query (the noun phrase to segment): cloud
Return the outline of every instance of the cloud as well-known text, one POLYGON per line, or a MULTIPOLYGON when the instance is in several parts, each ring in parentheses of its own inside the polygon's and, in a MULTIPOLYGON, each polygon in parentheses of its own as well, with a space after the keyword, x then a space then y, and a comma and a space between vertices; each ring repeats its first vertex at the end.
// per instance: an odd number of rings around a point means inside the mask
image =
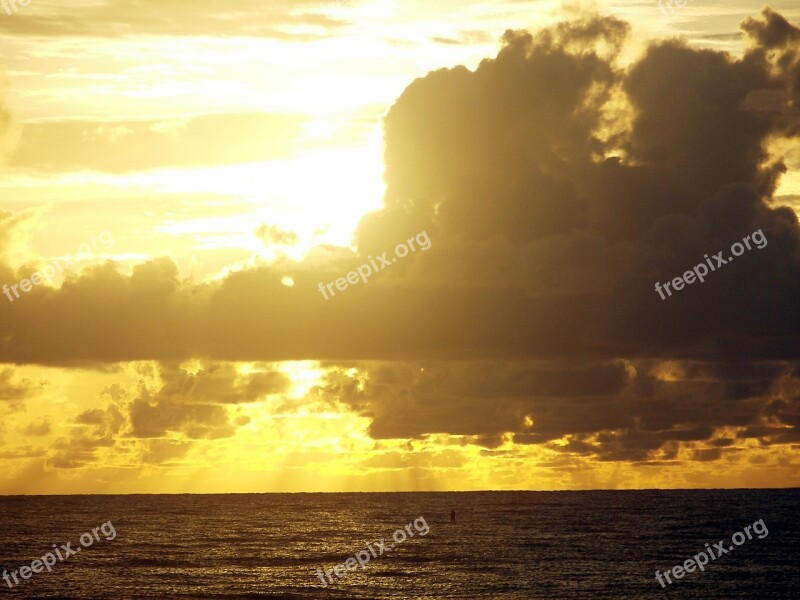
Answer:
POLYGON ((41 286, 14 303, 0 303, 4 334, 0 342, 0 358, 9 362, 110 361, 149 358, 170 360, 204 356, 226 360, 531 357, 592 355, 599 360, 647 355, 695 357, 793 358, 800 347, 800 229, 793 211, 769 206, 783 168, 763 150, 771 139, 787 134, 783 115, 749 106, 747 100, 763 92, 791 93, 796 63, 775 58, 796 52, 796 27, 781 35, 751 35, 751 48, 741 60, 719 52, 692 49, 675 40, 654 44, 626 70, 615 59, 624 42, 628 25, 609 17, 563 24, 539 33, 508 32, 497 58, 484 60, 474 73, 462 67, 437 71, 410 84, 386 117, 386 208, 365 217, 358 232, 359 254, 332 254, 324 265, 317 258, 236 272, 219 282, 200 284, 182 279, 168 257, 138 266, 129 277, 110 264, 87 270, 57 290, 41 286), (316 288, 422 230, 428 231, 434 247, 378 274, 371 282, 324 303, 316 288), (665 302, 653 289, 655 281, 667 281, 758 228, 770 242, 766 248, 750 252, 665 302), (296 282, 290 289, 280 282, 286 274, 296 282))
POLYGON ((97 461, 97 450, 101 448, 111 448, 114 444, 114 440, 109 437, 94 437, 85 434, 70 438, 59 438, 54 444, 47 459, 47 466, 59 469, 77 469, 97 461))
POLYGON ((676 458, 682 445, 688 444, 696 449, 734 447, 730 432, 739 438, 762 437, 764 444, 794 443, 800 430, 800 379, 794 373, 799 363, 684 362, 640 361, 577 365, 571 360, 541 362, 437 362, 414 365, 392 363, 354 363, 333 370, 313 397, 345 406, 372 421, 368 432, 375 439, 423 439, 437 433, 471 437, 470 443, 492 448, 509 432, 517 444, 544 444, 554 451, 608 461, 646 461, 676 458))
POLYGON ((625 70, 615 60, 628 28, 619 20, 595 18, 563 25, 538 33, 508 32, 497 58, 484 60, 474 73, 462 67, 437 71, 411 84, 386 116, 386 208, 365 217, 358 231, 358 254, 334 253, 322 264, 317 255, 305 261, 236 272, 221 281, 201 284, 182 279, 168 257, 137 266, 129 277, 110 264, 85 271, 58 290, 40 286, 15 303, 0 303, 5 336, 0 340, 0 358, 10 362, 111 361, 147 358, 172 360, 203 356, 225 360, 544 357, 590 355, 599 360, 640 356, 771 359, 797 357, 800 337, 800 230, 794 211, 769 204, 784 167, 763 150, 770 140, 787 134, 784 115, 749 106, 748 99, 764 92, 789 92, 796 63, 774 58, 795 48, 794 35, 776 38, 768 54, 758 55, 758 38, 742 59, 669 41, 657 43, 625 70), (330 281, 425 229, 434 245, 381 272, 367 284, 324 303, 317 290, 320 281, 330 281), (757 229, 770 241, 765 249, 751 251, 665 302, 652 288, 657 281, 667 281, 757 229), (280 282, 287 274, 296 282, 290 289, 280 282))
POLYGON ((120 407, 120 402, 113 399, 114 393, 112 389, 109 394, 104 394, 103 397, 112 399, 104 408, 89 409, 79 414, 74 422, 80 427, 72 428, 55 441, 48 454, 46 461, 46 466, 57 469, 79 469, 101 461, 98 451, 103 449, 116 450, 119 440, 119 436, 126 426, 126 419, 120 407))
POLYGON ((293 232, 285 231, 274 225, 261 224, 256 230, 255 235, 266 245, 293 245, 297 240, 297 235, 293 232))
POLYGON ((6 35, 48 37, 72 36, 110 38, 145 36, 211 36, 250 37, 302 42, 322 38, 345 25, 344 21, 322 10, 324 4, 318 0, 279 0, 268 2, 256 0, 233 0, 223 5, 213 0, 197 0, 189 6, 182 0, 172 0, 156 3, 137 2, 132 4, 123 0, 105 0, 101 2, 74 3, 67 6, 40 3, 36 10, 29 10, 18 16, 0 21, 0 31, 6 35))
POLYGON ((30 424, 22 430, 25 435, 35 437, 40 437, 49 435, 51 431, 51 426, 49 421, 47 418, 43 418, 38 421, 30 424))
POLYGON ((9 460, 40 458, 45 456, 46 452, 43 448, 36 448, 30 445, 22 445, 9 450, 0 451, 0 459, 9 460))
POLYGON ((301 132, 302 116, 294 114, 259 113, 201 115, 179 120, 102 122, 79 120, 33 122, 21 125, 19 138, 6 162, 9 168, 50 172, 90 170, 119 174, 149 169, 206 165, 222 165, 285 158, 298 149, 297 136, 301 132))
MULTIPOLYGON (((189 440, 230 438, 238 425, 228 407, 284 391, 286 382, 277 375, 240 376, 226 361, 325 360, 335 364, 352 361, 368 373, 366 385, 338 372, 317 393, 371 419, 370 435, 377 438, 421 438, 438 433, 466 436, 495 448, 506 433, 520 444, 537 444, 574 457, 647 462, 717 459, 754 440, 764 444, 797 444, 797 372, 800 355, 800 229, 795 212, 773 201, 786 165, 771 154, 772 144, 796 139, 800 40, 798 29, 769 9, 743 24, 750 45, 741 58, 672 40, 653 43, 629 66, 618 61, 630 28, 619 19, 595 17, 561 24, 537 33, 506 32, 501 50, 472 71, 464 67, 437 70, 409 84, 385 118, 386 193, 383 208, 363 218, 357 233, 357 251, 319 252, 302 262, 246 269, 206 283, 184 279, 168 256, 135 266, 129 275, 112 262, 84 270, 56 289, 41 285, 15 303, 0 302, 0 361, 53 364, 154 359, 163 361, 163 389, 142 389, 126 407, 133 437, 151 439, 177 435, 189 440), (316 288, 424 230, 433 246, 377 274, 372 281, 325 302, 316 288), (769 241, 665 301, 652 289, 758 229, 769 241), (195 356, 222 363, 194 373, 172 366, 195 356), (296 282, 291 289, 280 282, 287 274, 296 282)), ((107 440, 103 434, 59 445, 61 465, 79 465, 107 440)), ((7 261, 2 274, 16 276, 16 267, 7 261)), ((172 451, 167 447, 153 449, 155 459, 172 451)))
POLYGON ((46 387, 46 382, 34 382, 26 378, 19 379, 15 377, 15 371, 13 367, 5 367, 0 370, 0 402, 5 401, 17 405, 22 400, 36 396, 40 392, 46 387))
POLYGON ((146 448, 142 456, 142 462, 146 464, 157 464, 161 465, 184 457, 193 445, 189 442, 181 442, 173 440, 154 439, 146 441, 146 448))
POLYGON ((271 371, 255 372, 240 376, 235 365, 230 363, 222 365, 210 365, 193 374, 181 368, 168 365, 161 365, 160 374, 163 384, 156 393, 143 387, 138 395, 128 406, 132 436, 142 438, 158 438, 173 433, 179 433, 190 439, 217 439, 234 436, 237 426, 246 425, 250 420, 237 420, 231 423, 231 414, 225 405, 255 402, 270 394, 279 394, 288 390, 289 380, 284 374, 271 371))
POLYGON ((430 38, 436 43, 446 45, 462 45, 491 44, 495 41, 488 32, 477 30, 465 30, 458 31, 455 37, 444 37, 438 36, 430 38))
POLYGON ((106 412, 103 410, 98 408, 96 409, 89 409, 79 414, 75 419, 75 423, 86 425, 101 425, 105 420, 106 412))

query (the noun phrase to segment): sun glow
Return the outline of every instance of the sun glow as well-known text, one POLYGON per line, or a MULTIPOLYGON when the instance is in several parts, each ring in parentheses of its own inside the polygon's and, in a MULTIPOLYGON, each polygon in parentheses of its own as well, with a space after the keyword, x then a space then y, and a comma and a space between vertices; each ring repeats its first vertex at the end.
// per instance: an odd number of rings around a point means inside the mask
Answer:
POLYGON ((360 147, 313 150, 289 159, 188 171, 165 171, 147 175, 143 184, 154 191, 162 193, 199 193, 233 196, 240 201, 235 203, 240 212, 221 217, 207 218, 179 218, 167 220, 156 227, 159 233, 192 236, 196 244, 208 249, 244 248, 268 262, 284 256, 299 260, 315 247, 325 244, 347 247, 352 245, 355 228, 363 215, 380 207, 384 189, 380 131, 376 129, 368 143, 360 147), (271 243, 260 240, 252 234, 260 224, 267 224, 295 235, 292 243, 271 243))
POLYGON ((280 364, 280 370, 289 377, 293 387, 287 397, 298 399, 305 396, 312 388, 321 384, 326 371, 319 366, 319 362, 315 361, 288 361, 280 364))

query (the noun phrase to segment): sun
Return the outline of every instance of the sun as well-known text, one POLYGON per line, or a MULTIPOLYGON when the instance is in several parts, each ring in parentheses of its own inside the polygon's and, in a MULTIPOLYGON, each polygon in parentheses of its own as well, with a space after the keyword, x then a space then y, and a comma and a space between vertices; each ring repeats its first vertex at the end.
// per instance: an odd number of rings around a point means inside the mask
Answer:
MULTIPOLYGON (((207 251, 227 251, 237 247, 267 263, 289 259, 300 261, 317 247, 328 245, 349 248, 354 247, 354 233, 360 220, 369 212, 380 209, 385 191, 382 136, 381 125, 377 124, 363 143, 345 147, 314 145, 295 156, 282 159, 188 171, 170 170, 150 175, 149 187, 158 192, 173 192, 228 196, 231 208, 214 216, 195 216, 165 221, 157 225, 158 233, 171 235, 175 239, 191 239, 192 246, 207 251), (287 234, 283 240, 263 240, 255 233, 261 225, 267 225, 287 234)), ((333 133, 337 124, 319 119, 305 132, 320 140, 333 133)))

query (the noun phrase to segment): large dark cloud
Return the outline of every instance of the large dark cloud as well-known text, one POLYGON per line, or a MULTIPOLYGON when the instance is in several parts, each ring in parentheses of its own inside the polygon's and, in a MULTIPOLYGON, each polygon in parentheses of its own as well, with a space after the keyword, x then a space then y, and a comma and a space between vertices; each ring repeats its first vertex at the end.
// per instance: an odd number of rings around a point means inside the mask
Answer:
MULTIPOLYGON (((795 79, 799 76, 797 29, 782 21, 781 34, 770 36, 771 51, 759 52, 764 41, 752 34, 753 47, 741 61, 719 52, 691 49, 675 40, 654 45, 624 72, 582 45, 597 38, 616 49, 626 29, 612 19, 570 25, 537 35, 510 32, 496 61, 484 61, 474 74, 462 68, 437 72, 411 85, 387 115, 387 209, 364 222, 360 239, 372 250, 373 229, 390 238, 400 237, 414 220, 435 222, 440 244, 423 267, 449 284, 461 274, 474 278, 473 286, 521 283, 529 294, 531 311, 559 321, 562 331, 584 327, 583 345, 606 344, 634 354, 672 352, 671 345, 690 353, 740 351, 743 344, 752 344, 750 355, 796 355, 800 347, 800 248, 796 215, 788 209, 768 205, 784 165, 768 162, 767 143, 776 137, 796 135, 798 120, 790 101, 795 79), (762 230, 770 243, 665 302, 652 289, 656 281, 668 281, 717 252, 756 230, 762 230), (606 119, 622 101, 630 105, 630 131, 619 131, 606 119), (542 305, 544 296, 557 296, 563 300, 564 314, 542 305), (765 108, 758 95, 769 94, 774 101, 765 108)), ((768 8, 764 13, 766 23, 779 19, 768 8)), ((757 21, 750 21, 747 30, 758 31, 757 21)))
POLYGON ((662 459, 674 458, 680 442, 702 442, 719 455, 735 442, 724 435, 726 431, 739 431, 738 438, 757 437, 764 444, 797 443, 800 419, 800 379, 796 375, 797 363, 776 362, 745 364, 737 362, 663 362, 642 360, 631 363, 586 364, 579 366, 560 361, 543 363, 443 362, 399 365, 395 363, 361 364, 358 377, 350 376, 345 369, 331 373, 325 386, 316 390, 317 397, 344 405, 371 419, 370 435, 375 438, 421 438, 441 432, 471 437, 471 442, 491 447, 503 434, 512 433, 517 444, 540 444, 566 439, 569 443, 549 444, 556 451, 605 459, 646 461, 659 451, 662 459))

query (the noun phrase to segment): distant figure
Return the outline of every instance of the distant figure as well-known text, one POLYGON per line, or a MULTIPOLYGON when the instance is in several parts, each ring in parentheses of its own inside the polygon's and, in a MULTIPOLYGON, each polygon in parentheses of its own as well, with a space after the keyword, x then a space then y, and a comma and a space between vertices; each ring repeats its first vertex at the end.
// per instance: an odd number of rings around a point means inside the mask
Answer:
POLYGON ((453 508, 450 515, 451 523, 456 523, 456 512, 453 508))

